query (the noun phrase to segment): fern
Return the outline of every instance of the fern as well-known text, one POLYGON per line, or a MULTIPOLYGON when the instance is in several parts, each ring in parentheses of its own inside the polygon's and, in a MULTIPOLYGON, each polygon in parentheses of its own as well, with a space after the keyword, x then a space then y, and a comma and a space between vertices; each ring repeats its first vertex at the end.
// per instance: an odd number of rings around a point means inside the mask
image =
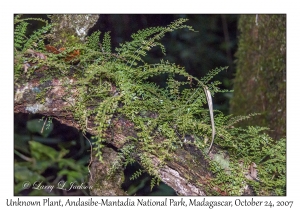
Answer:
POLYGON ((99 31, 97 31, 93 33, 92 32, 91 36, 88 37, 87 40, 86 46, 90 49, 95 51, 99 51, 100 49, 99 42, 100 44, 100 36, 101 32, 99 31))
MULTIPOLYGON (((35 49, 37 45, 38 46, 44 46, 44 39, 45 39, 43 35, 44 35, 49 32, 52 26, 53 25, 49 24, 36 31, 31 35, 24 45, 24 47, 22 48, 26 49, 24 50, 32 48, 35 49)), ((39 50, 41 50, 40 48, 39 50)))
POLYGON ((18 50, 19 50, 23 49, 23 45, 26 41, 27 39, 26 35, 28 23, 26 22, 20 22, 16 27, 14 33, 14 47, 18 50))
POLYGON ((130 180, 134 180, 141 176, 143 172, 143 170, 141 169, 138 170, 134 172, 135 173, 131 175, 133 176, 130 177, 130 180))
POLYGON ((120 44, 121 48, 117 48, 116 50, 118 54, 131 60, 131 62, 126 64, 130 64, 130 66, 134 65, 135 66, 137 65, 136 61, 139 61, 144 62, 142 58, 146 56, 147 52, 151 50, 153 47, 158 46, 161 48, 163 54, 165 54, 165 50, 164 46, 160 43, 158 42, 167 32, 171 32, 178 29, 186 28, 193 31, 192 27, 190 26, 184 25, 182 24, 188 20, 182 18, 175 21, 166 27, 163 27, 149 28, 145 30, 140 31, 135 34, 132 35, 133 40, 131 42, 127 42, 124 44, 120 44))
POLYGON ((39 21, 45 23, 47 26, 48 22, 48 21, 44 19, 40 18, 22 18, 21 20, 22 15, 20 14, 19 14, 15 16, 14 19, 14 24, 23 23, 21 22, 30 21, 39 21))
POLYGON ((160 181, 159 177, 152 177, 151 180, 150 187, 151 191, 155 185, 159 185, 160 181))
POLYGON ((205 84, 207 84, 215 75, 219 74, 222 70, 225 70, 229 67, 219 67, 221 68, 216 68, 208 72, 206 76, 202 77, 200 81, 201 81, 205 84))
POLYGON ((40 42, 43 42, 44 39, 43 34, 45 34, 49 32, 52 26, 46 20, 39 18, 30 18, 20 19, 22 15, 17 15, 14 20, 14 23, 16 26, 14 33, 14 38, 15 48, 19 50, 23 50, 23 52, 28 49, 38 46, 41 46, 40 42), (27 27, 29 23, 28 24, 27 20, 44 22, 46 25, 40 29, 36 30, 29 38, 26 37, 27 27))
MULTIPOLYGON (((159 42, 166 33, 181 29, 193 30, 190 26, 184 25, 187 19, 179 19, 165 27, 157 27, 141 30, 132 35, 132 41, 122 44, 116 50, 117 54, 112 53, 110 32, 104 33, 104 37, 100 41, 100 31, 94 32, 85 43, 72 43, 63 51, 56 54, 48 52, 44 49, 44 41, 52 26, 48 24, 35 32, 27 38, 25 34, 28 24, 20 20, 18 15, 15 21, 16 25, 15 32, 15 56, 21 56, 15 66, 17 76, 22 75, 22 69, 25 61, 32 64, 26 73, 27 78, 34 78, 36 71, 45 66, 52 71, 44 71, 40 79, 44 81, 50 80, 53 76, 63 78, 69 75, 77 79, 74 85, 66 84, 66 88, 76 88, 77 95, 68 111, 71 111, 74 118, 82 131, 86 132, 90 129, 95 130, 95 146, 96 156, 102 159, 101 151, 107 141, 106 131, 112 126, 113 119, 120 117, 125 118, 132 123, 137 135, 126 138, 125 145, 119 152, 118 161, 112 164, 111 173, 138 160, 143 169, 134 173, 131 178, 137 178, 144 171, 154 177, 151 181, 151 188, 159 182, 159 168, 163 166, 173 153, 186 142, 186 136, 194 136, 194 141, 187 142, 204 151, 209 147, 207 140, 212 132, 210 113, 207 107, 207 98, 203 88, 208 88, 212 96, 216 93, 226 91, 219 88, 220 82, 216 81, 211 82, 212 78, 227 67, 222 67, 211 70, 201 79, 196 78, 186 72, 184 68, 162 59, 160 63, 154 64, 145 63, 144 59, 148 51, 157 45, 165 54, 165 49, 159 42), (29 49, 33 49, 48 56, 46 60, 33 57, 28 57, 24 52, 29 49), (149 82, 149 78, 163 75, 167 79, 165 88, 160 87, 157 83, 149 82), (77 49, 81 54, 72 61, 66 59, 77 49), (153 165, 152 156, 159 157, 160 165, 153 165), (87 122, 92 119, 95 123, 94 128, 89 128, 87 122)), ((230 195, 238 194, 244 182, 248 182, 255 188, 256 192, 261 194, 265 191, 270 194, 275 193, 284 193, 285 173, 285 153, 284 140, 276 142, 263 132, 268 128, 254 127, 241 128, 232 126, 257 114, 253 114, 246 116, 225 116, 217 110, 214 118, 216 129, 215 143, 227 150, 231 158, 229 175, 218 162, 211 161, 211 168, 217 178, 211 182, 224 188, 232 181, 236 182, 229 190, 230 195), (239 164, 240 158, 246 163, 255 162, 260 169, 261 179, 264 185, 259 187, 244 178, 243 170, 239 164)))
POLYGON ((103 51, 107 53, 111 53, 111 39, 109 33, 111 32, 106 32, 104 35, 103 41, 102 46, 103 44, 103 51))
POLYGON ((243 121, 257 115, 261 115, 258 113, 254 113, 244 116, 237 116, 230 119, 227 124, 227 127, 229 127, 241 121, 243 121))

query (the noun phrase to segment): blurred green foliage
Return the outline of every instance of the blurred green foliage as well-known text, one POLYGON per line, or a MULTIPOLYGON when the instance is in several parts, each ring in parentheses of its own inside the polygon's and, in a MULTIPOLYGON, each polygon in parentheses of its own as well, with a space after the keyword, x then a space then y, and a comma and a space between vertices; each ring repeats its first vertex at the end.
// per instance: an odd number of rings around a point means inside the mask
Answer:
POLYGON ((28 121, 27 120, 26 126, 28 130, 32 133, 37 133, 41 134, 45 138, 49 136, 49 135, 53 129, 53 125, 47 118, 45 121, 36 119, 28 121))
MULTIPOLYGON (((39 115, 32 119, 24 120, 25 115, 16 114, 15 117, 15 126, 14 151, 15 155, 14 164, 14 180, 15 184, 14 191, 14 195, 88 195, 88 190, 71 190, 69 191, 58 189, 59 183, 65 182, 65 188, 69 189, 71 182, 79 184, 83 183, 87 183, 88 171, 87 166, 89 155, 87 150, 89 146, 77 132, 76 139, 72 140, 68 139, 61 139, 67 136, 65 135, 61 136, 58 132, 53 132, 54 127, 59 126, 64 128, 65 132, 75 132, 72 129, 55 122, 56 126, 54 126, 51 120, 43 118, 39 115), (33 188, 38 188, 39 184, 46 186, 55 186, 53 190, 42 189, 38 190, 33 188), (77 148, 79 147, 83 147, 79 150, 77 148)), ((61 131, 61 129, 56 129, 61 131)))

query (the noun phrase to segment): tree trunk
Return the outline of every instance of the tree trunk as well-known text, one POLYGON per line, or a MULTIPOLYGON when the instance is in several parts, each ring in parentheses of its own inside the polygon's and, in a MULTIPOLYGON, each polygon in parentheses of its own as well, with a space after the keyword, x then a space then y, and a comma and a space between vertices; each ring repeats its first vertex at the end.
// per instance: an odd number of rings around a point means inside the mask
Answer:
POLYGON ((254 125, 269 127, 271 130, 269 134, 275 139, 279 139, 286 136, 286 15, 241 15, 239 22, 239 26, 240 34, 238 50, 236 54, 237 58, 237 68, 236 77, 234 81, 234 95, 231 101, 231 113, 237 115, 245 115, 256 112, 262 113, 261 115, 251 119, 247 123, 254 125))

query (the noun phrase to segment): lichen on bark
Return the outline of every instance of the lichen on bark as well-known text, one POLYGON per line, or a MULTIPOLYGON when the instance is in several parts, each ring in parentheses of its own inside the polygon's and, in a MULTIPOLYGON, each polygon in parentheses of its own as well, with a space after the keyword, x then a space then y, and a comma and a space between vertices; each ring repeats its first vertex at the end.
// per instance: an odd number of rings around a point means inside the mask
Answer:
POLYGON ((99 18, 99 15, 82 14, 78 15, 68 14, 55 14, 57 15, 51 15, 50 17, 52 25, 53 23, 52 33, 51 31, 52 39, 51 44, 55 46, 61 47, 65 47, 74 45, 74 43, 79 42, 84 40, 88 33, 88 30, 95 25, 95 24, 99 18))

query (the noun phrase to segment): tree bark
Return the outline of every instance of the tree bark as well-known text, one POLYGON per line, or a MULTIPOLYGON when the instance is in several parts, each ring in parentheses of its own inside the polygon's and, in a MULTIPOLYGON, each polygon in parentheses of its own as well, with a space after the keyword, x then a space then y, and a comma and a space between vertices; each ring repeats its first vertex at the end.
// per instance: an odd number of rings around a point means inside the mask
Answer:
MULTIPOLYGON (((183 148, 178 148, 172 155, 172 160, 168 160, 166 164, 159 168, 159 177, 164 183, 168 185, 176 191, 178 195, 195 195, 202 196, 214 194, 221 194, 226 195, 226 192, 222 192, 217 186, 212 187, 209 181, 213 178, 213 174, 209 169, 209 161, 201 151, 194 146, 189 144, 184 144, 183 148)), ((80 127, 75 121, 72 113, 67 109, 72 106, 72 102, 76 96, 76 88, 65 90, 62 81, 71 83, 75 83, 74 79, 64 78, 66 79, 54 79, 50 82, 41 84, 37 81, 30 81, 24 85, 15 86, 14 109, 14 113, 24 113, 41 114, 46 116, 50 116, 62 123, 79 129, 80 127), (45 97, 45 103, 41 104, 36 98, 37 94, 43 90, 47 90, 45 97), (64 97, 68 94, 68 98, 64 97)), ((92 187, 91 195, 127 195, 121 188, 123 179, 123 173, 122 169, 116 172, 113 176, 109 176, 109 169, 117 159, 117 151, 121 149, 124 145, 125 139, 129 136, 136 136, 136 132, 133 123, 129 120, 121 116, 112 118, 111 127, 106 130, 106 146, 103 150, 103 162, 100 162, 98 157, 93 156, 91 161, 90 170, 90 180, 89 182, 92 187)), ((90 134, 96 134, 95 126, 95 122, 87 120, 87 129, 90 134)), ((159 158, 153 155, 151 158, 154 165, 158 166, 160 163, 159 158)), ((210 154, 210 157, 217 153, 219 149, 213 147, 210 154)), ((243 194, 250 194, 253 192, 244 191, 243 194)))
POLYGON ((251 119, 244 123, 261 126, 269 127, 272 131, 268 134, 275 139, 285 138, 286 134, 286 15, 241 15, 239 22, 239 29, 241 33, 239 39, 239 43, 238 50, 236 54, 237 60, 237 71, 234 83, 234 94, 230 104, 231 113, 237 115, 245 115, 256 112, 262 113, 261 115, 251 119))

